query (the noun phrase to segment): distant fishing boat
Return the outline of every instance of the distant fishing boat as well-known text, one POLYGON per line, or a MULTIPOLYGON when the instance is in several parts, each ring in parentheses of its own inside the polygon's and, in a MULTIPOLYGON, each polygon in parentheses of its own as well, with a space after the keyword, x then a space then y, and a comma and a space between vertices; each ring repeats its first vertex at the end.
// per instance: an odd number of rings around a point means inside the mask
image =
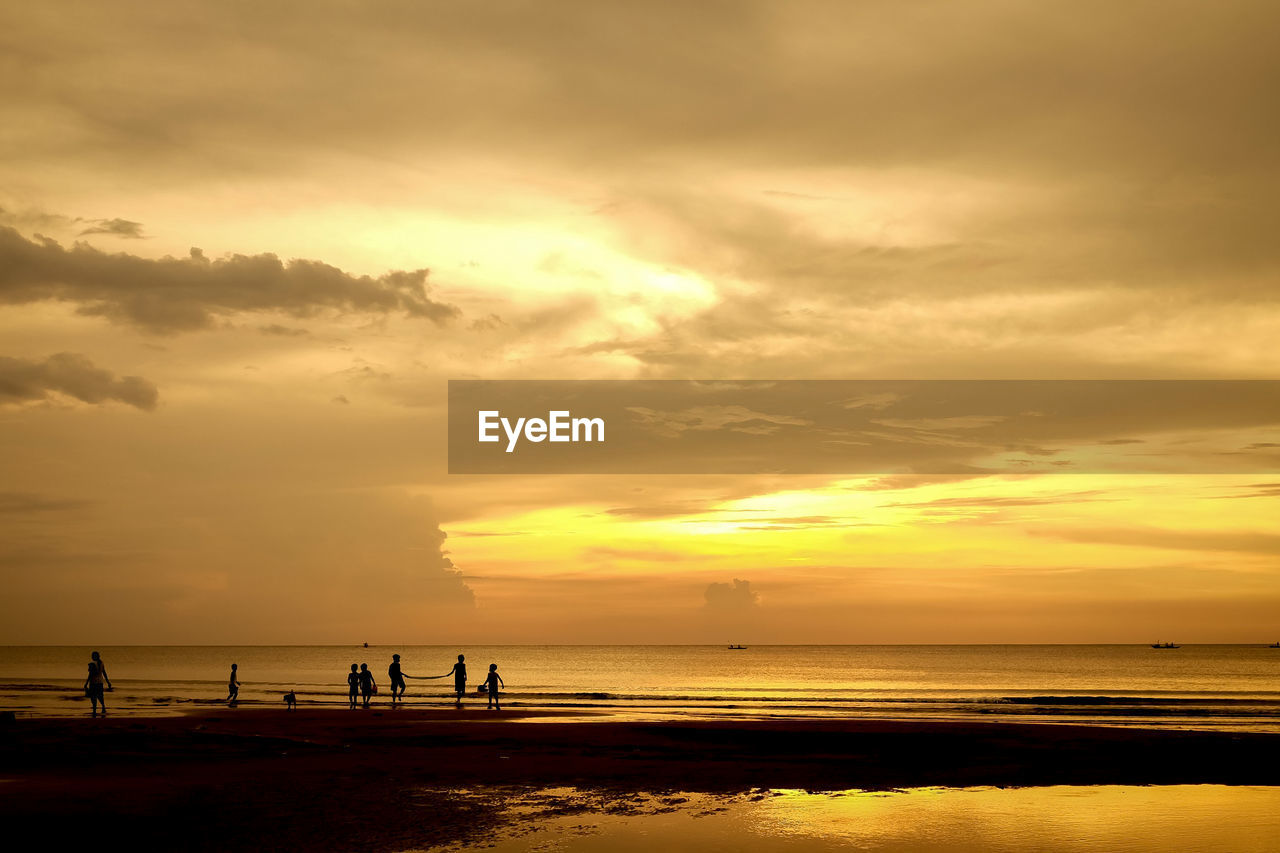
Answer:
POLYGON ((1269 645, 1269 648, 1276 648, 1280 649, 1280 642, 1276 642, 1269 645))
POLYGON ((1151 648, 1156 649, 1175 649, 1180 648, 1180 645, 1170 642, 1165 642, 1163 643, 1157 643, 1151 644, 1151 648))
POLYGON ((748 648, 747 646, 743 645, 734 645, 732 644, 728 646, 728 650, 744 650, 748 648))

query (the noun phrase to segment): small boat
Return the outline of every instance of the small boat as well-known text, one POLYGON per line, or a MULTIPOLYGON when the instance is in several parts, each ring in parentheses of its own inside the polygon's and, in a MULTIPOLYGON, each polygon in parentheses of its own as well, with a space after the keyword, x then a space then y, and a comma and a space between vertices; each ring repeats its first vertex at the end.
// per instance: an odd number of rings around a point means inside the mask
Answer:
POLYGON ((1177 649, 1181 647, 1179 645, 1171 642, 1165 642, 1163 643, 1157 643, 1151 644, 1151 648, 1156 649, 1177 649))
POLYGON ((744 645, 734 645, 732 644, 728 646, 728 650, 744 650, 748 648, 744 645))
POLYGON ((1280 642, 1276 642, 1271 644, 1267 647, 1271 648, 1275 648, 1280 649, 1280 642))

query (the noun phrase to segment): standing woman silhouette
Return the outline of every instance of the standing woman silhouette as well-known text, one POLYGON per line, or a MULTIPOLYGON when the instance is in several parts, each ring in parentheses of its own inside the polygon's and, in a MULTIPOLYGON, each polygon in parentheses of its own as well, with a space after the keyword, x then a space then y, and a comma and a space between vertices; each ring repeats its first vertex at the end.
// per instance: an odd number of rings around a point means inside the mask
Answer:
POLYGON ((113 688, 104 663, 98 651, 91 651, 91 659, 97 666, 100 675, 105 684, 105 689, 112 692, 113 688))
POLYGON ((84 683, 85 694, 92 702, 92 716, 97 716, 99 703, 102 707, 102 714, 106 715, 105 699, 103 689, 103 682, 104 676, 98 664, 90 661, 87 668, 87 677, 84 683))

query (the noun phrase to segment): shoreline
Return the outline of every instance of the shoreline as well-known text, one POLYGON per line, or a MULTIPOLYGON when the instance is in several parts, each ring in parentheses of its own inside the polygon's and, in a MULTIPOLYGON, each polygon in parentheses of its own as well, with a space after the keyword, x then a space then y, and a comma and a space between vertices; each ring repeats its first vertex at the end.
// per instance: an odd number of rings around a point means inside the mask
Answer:
POLYGON ((626 793, 692 791, 726 795, 760 789, 877 790, 916 787, 1221 784, 1280 785, 1280 735, 1057 724, 852 719, 635 721, 568 719, 559 712, 509 711, 408 709, 361 712, 333 709, 279 710, 232 708, 158 717, 26 718, 0 725, 0 814, 21 820, 112 822, 127 818, 140 845, 177 849, 265 849, 308 843, 318 848, 402 849, 459 840, 458 826, 484 817, 483 806, 449 792, 479 787, 523 790, 564 787, 626 793), (191 834, 190 826, 206 817, 221 829, 215 834, 191 834))

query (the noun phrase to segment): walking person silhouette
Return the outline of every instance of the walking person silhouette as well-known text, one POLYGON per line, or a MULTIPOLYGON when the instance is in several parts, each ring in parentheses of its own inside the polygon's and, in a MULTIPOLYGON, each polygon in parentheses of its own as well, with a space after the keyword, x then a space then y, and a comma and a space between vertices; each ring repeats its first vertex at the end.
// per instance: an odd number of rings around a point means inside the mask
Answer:
POLYGON ((349 709, 356 710, 360 683, 360 678, 357 664, 353 663, 350 667, 350 671, 347 676, 347 682, 349 686, 349 709))
POLYGON ((451 674, 453 675, 456 698, 456 704, 460 707, 466 688, 467 675, 464 654, 459 654, 458 659, 451 670, 451 674))
POLYGON ((388 669, 388 675, 390 680, 392 703, 393 707, 399 701, 403 701, 403 696, 406 689, 406 683, 402 674, 399 654, 393 654, 393 660, 388 669))
POLYGON ((111 682, 104 663, 98 651, 93 651, 91 654, 91 659, 97 666, 102 679, 105 683, 105 690, 109 692, 113 690, 111 682))
POLYGON ((362 696, 362 707, 367 710, 370 706, 371 698, 376 689, 376 686, 374 681, 372 672, 368 669, 367 663, 362 663, 358 674, 360 687, 360 691, 362 696))
POLYGON ((101 703, 103 716, 106 714, 105 699, 103 689, 103 683, 104 675, 98 663, 88 662, 87 677, 84 683, 85 694, 91 700, 92 706, 91 715, 96 717, 98 713, 98 707, 101 703))
POLYGON ((505 685, 497 671, 497 663, 490 664, 489 672, 486 677, 486 691, 488 695, 488 708, 494 708, 500 711, 499 692, 500 685, 504 689, 505 685))

